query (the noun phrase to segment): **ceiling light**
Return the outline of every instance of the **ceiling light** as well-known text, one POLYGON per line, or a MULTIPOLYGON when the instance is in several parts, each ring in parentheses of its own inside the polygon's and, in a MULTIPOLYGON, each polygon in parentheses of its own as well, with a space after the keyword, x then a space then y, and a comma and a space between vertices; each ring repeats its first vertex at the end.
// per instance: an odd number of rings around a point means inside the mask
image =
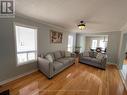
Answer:
POLYGON ((79 23, 78 27, 81 31, 82 30, 84 29, 86 25, 85 25, 84 21, 80 21, 80 25, 79 23))

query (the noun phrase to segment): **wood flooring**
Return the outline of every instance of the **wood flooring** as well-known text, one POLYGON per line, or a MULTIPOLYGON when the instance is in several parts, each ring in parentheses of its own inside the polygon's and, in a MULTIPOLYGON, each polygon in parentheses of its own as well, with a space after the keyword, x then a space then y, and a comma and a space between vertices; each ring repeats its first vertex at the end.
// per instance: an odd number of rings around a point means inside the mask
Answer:
POLYGON ((106 70, 103 70, 89 66, 84 64, 83 64, 78 63, 74 64, 57 75, 51 79, 50 80, 46 77, 40 72, 38 71, 26 76, 11 82, 1 86, 0 89, 1 90, 5 90, 9 89, 11 94, 12 95, 127 95, 127 93, 125 90, 124 86, 120 77, 119 72, 116 67, 111 65, 107 66, 106 70))

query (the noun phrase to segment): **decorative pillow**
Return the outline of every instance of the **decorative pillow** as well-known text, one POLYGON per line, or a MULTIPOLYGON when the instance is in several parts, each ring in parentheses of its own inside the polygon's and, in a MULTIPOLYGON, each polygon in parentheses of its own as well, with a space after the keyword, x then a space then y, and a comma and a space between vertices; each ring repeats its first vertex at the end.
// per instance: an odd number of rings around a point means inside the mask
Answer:
POLYGON ((55 59, 55 57, 53 52, 49 52, 44 54, 46 55, 44 57, 49 54, 52 56, 53 62, 55 59))
POLYGON ((71 53, 66 51, 65 53, 65 57, 71 57, 71 53))
POLYGON ((60 51, 56 51, 55 53, 54 51, 54 55, 56 59, 58 59, 62 57, 60 51))
POLYGON ((102 53, 98 53, 96 57, 99 61, 100 60, 105 57, 104 56, 102 53))
POLYGON ((86 50, 83 54, 84 57, 89 57, 89 52, 87 51, 86 50))
POLYGON ((53 62, 53 58, 51 54, 47 54, 45 57, 48 61, 52 63, 53 62))
POLYGON ((94 52, 94 57, 95 59, 98 53, 96 52, 94 52))
POLYGON ((91 51, 90 53, 89 51, 89 56, 93 58, 95 58, 94 54, 95 53, 91 51))

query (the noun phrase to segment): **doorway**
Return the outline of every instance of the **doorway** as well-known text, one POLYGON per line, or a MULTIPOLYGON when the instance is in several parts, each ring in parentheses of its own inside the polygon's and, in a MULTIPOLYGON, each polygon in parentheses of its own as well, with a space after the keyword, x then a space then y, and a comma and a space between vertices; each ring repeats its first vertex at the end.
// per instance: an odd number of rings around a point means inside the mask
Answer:
POLYGON ((127 85, 127 33, 125 34, 123 34, 122 44, 121 48, 120 57, 120 66, 123 79, 126 85, 127 85), (121 64, 121 62, 122 62, 122 63, 121 64))

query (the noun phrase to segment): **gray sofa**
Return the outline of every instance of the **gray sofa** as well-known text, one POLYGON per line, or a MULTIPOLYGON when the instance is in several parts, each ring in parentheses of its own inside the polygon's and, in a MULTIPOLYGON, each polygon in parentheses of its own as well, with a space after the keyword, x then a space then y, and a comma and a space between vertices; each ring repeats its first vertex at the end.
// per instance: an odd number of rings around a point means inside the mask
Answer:
POLYGON ((96 55, 97 57, 97 52, 89 52, 89 54, 87 54, 81 53, 80 55, 79 62, 85 64, 93 66, 101 69, 105 69, 106 68, 106 64, 107 56, 106 54, 103 54, 103 57, 100 59, 97 58, 96 55))
POLYGON ((62 71, 66 68, 72 65, 75 61, 75 59, 73 55, 67 56, 66 57, 65 51, 55 51, 57 52, 53 52, 47 53, 39 57, 38 58, 38 64, 39 70, 45 74, 48 78, 51 78, 55 75, 62 71), (52 55, 53 59, 53 62, 51 62, 44 57, 48 54, 52 55))

